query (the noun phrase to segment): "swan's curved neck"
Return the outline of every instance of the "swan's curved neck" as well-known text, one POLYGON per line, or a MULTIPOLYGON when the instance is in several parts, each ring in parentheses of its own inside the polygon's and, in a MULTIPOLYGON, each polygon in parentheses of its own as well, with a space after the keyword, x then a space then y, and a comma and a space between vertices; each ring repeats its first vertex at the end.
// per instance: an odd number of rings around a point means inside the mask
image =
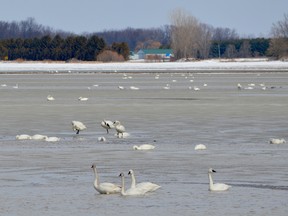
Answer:
POLYGON ((98 176, 96 167, 93 167, 94 175, 95 175, 94 186, 97 187, 99 186, 99 177, 98 176))
POLYGON ((210 187, 213 186, 213 182, 212 175, 209 171, 208 175, 209 179, 209 183, 210 187))
POLYGON ((136 181, 133 171, 131 174, 131 188, 135 188, 136 186, 136 181))

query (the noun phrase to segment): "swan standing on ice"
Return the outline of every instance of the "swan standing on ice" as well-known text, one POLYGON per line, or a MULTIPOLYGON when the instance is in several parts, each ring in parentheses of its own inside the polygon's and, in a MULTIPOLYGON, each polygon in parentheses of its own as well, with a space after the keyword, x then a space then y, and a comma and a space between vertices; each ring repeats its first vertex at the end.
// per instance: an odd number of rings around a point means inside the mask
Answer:
POLYGON ((135 145, 133 147, 134 150, 151 150, 155 148, 155 146, 151 144, 143 144, 139 146, 135 145))
POLYGON ((109 129, 114 128, 114 125, 112 121, 107 120, 103 120, 101 123, 101 126, 107 130, 107 135, 109 133, 109 129))
POLYGON ((122 181, 121 190, 121 195, 124 196, 135 196, 144 195, 146 192, 140 188, 130 188, 125 191, 125 180, 124 173, 120 173, 119 177, 121 177, 121 183, 122 181))
POLYGON ((203 144, 199 144, 195 146, 195 150, 206 150, 206 146, 203 144))
POLYGON ((78 121, 72 121, 72 128, 75 132, 76 130, 76 134, 79 134, 79 132, 86 129, 87 128, 82 122, 78 121))
POLYGON ((160 188, 162 186, 149 182, 143 182, 136 184, 136 180, 135 177, 134 172, 133 170, 129 170, 128 175, 132 176, 131 177, 131 189, 136 188, 140 190, 143 190, 143 192, 152 192, 160 188))
POLYGON ((47 97, 47 101, 54 101, 55 99, 53 96, 49 95, 47 97))
POLYGON ((271 138, 269 142, 271 143, 269 144, 282 144, 286 143, 286 140, 282 138, 283 139, 271 138))
POLYGON ((215 184, 213 183, 212 174, 213 172, 217 172, 211 168, 210 168, 208 172, 209 182, 209 190, 212 191, 224 191, 228 190, 231 186, 223 183, 215 183, 215 184))
POLYGON ((118 138, 121 133, 123 138, 123 135, 124 131, 125 133, 125 127, 119 122, 121 121, 116 121, 112 124, 114 125, 117 132, 117 134, 118 138))
POLYGON ((95 177, 94 183, 93 183, 95 190, 99 192, 101 194, 111 194, 120 193, 121 191, 121 187, 118 185, 111 183, 106 182, 102 183, 99 182, 99 179, 96 167, 96 164, 92 164, 91 168, 93 169, 95 177))

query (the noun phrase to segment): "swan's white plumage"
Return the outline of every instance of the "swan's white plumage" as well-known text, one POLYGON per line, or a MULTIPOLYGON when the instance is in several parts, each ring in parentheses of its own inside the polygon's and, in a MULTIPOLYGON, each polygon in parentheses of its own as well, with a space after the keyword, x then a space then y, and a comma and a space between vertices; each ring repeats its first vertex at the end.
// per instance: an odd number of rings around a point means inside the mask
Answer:
POLYGON ((101 194, 111 194, 120 193, 121 191, 121 187, 118 185, 111 183, 107 182, 101 183, 100 184, 99 179, 97 171, 96 164, 92 164, 91 168, 93 169, 94 173, 95 179, 93 183, 93 185, 96 191, 97 191, 101 194))
POLYGON ((144 144, 137 146, 138 145, 134 145, 133 148, 135 150, 151 150, 155 148, 155 146, 151 144, 144 144))
POLYGON ((79 132, 86 129, 87 128, 82 122, 78 121, 72 121, 72 128, 75 132, 76 130, 76 134, 79 134, 79 132))
POLYGON ((136 179, 134 173, 134 171, 133 170, 129 170, 128 175, 132 176, 131 177, 131 189, 136 188, 140 190, 141 190, 146 193, 148 192, 152 192, 160 188, 161 186, 151 182, 143 182, 136 184, 136 179))
POLYGON ((38 134, 36 134, 32 136, 31 139, 36 140, 44 140, 48 137, 47 136, 38 134))
POLYGON ((79 97, 78 100, 81 101, 87 101, 89 99, 86 97, 79 97))
POLYGON ((106 128, 107 134, 109 133, 109 129, 111 129, 115 127, 112 121, 108 120, 103 119, 105 120, 101 121, 101 125, 105 130, 106 128))
POLYGON ((53 96, 49 95, 47 97, 47 101, 54 101, 55 99, 53 96))
POLYGON ((232 186, 222 183, 213 183, 212 174, 213 172, 217 172, 211 168, 208 170, 209 186, 209 190, 212 191, 223 191, 230 190, 228 189, 232 186))
POLYGON ((124 173, 120 173, 121 181, 122 185, 121 183, 121 195, 124 196, 136 196, 143 195, 147 192, 143 190, 144 189, 138 188, 130 188, 125 191, 125 180, 124 173))
POLYGON ((60 141, 60 138, 58 137, 46 137, 44 140, 48 142, 55 142, 60 141))
POLYGON ((106 138, 102 136, 100 137, 98 137, 98 141, 102 142, 106 142, 106 138))
POLYGON ((205 145, 203 144, 200 144, 196 145, 194 149, 197 150, 206 150, 207 149, 205 145))
POLYGON ((16 138, 18 140, 29 140, 33 138, 29 135, 25 134, 20 134, 22 135, 17 135, 16 138))
POLYGON ((116 121, 113 123, 117 132, 118 137, 120 133, 121 134, 122 134, 123 137, 123 133, 126 131, 124 126, 119 122, 121 121, 116 121))
POLYGON ((271 144, 282 144, 286 143, 286 140, 282 138, 283 139, 271 138, 269 142, 271 144))

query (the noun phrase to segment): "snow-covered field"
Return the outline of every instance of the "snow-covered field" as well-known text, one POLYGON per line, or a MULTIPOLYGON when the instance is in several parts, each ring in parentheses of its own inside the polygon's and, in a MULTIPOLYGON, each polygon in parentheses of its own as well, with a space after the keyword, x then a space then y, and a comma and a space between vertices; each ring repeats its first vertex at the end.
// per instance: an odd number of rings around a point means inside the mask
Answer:
POLYGON ((18 63, 16 62, 0 62, 0 73, 19 72, 60 72, 124 72, 171 72, 176 71, 207 72, 211 71, 216 72, 237 72, 235 71, 250 72, 256 71, 265 72, 265 71, 272 72, 288 72, 288 62, 280 61, 267 61, 262 59, 254 60, 246 60, 240 59, 232 61, 226 61, 215 59, 211 60, 188 62, 159 62, 155 63, 139 62, 111 63, 97 63, 93 62, 89 63, 88 62, 78 63, 61 63, 29 62, 18 63))

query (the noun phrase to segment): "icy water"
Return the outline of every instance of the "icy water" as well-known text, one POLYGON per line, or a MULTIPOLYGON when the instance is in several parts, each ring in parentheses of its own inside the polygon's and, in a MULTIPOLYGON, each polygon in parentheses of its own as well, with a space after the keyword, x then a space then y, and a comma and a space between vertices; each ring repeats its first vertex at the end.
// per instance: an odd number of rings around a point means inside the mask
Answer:
POLYGON ((269 138, 283 138, 288 140, 288 73, 240 74, 187 74, 183 73, 161 74, 155 80, 155 74, 89 74, 60 74, 0 75, 0 191, 0 215, 123 215, 128 216, 165 215, 283 215, 287 216, 288 178, 288 144, 276 145, 269 144, 269 138), (124 172, 126 176, 126 188, 131 183, 127 175, 128 169, 133 169, 138 181, 150 181, 163 186, 158 190, 145 196, 133 197, 125 197, 118 195, 100 195, 93 187, 94 176, 90 165, 96 162, 101 182, 122 183, 118 173, 124 172), (99 125, 102 119, 121 121, 131 136, 124 139, 117 138, 113 130, 109 134, 99 125), (233 186, 225 192, 208 192, 208 170, 211 166, 218 172, 213 174, 214 182, 222 182, 233 186), (19 134, 38 134, 61 137, 60 142, 51 142, 28 140, 18 142, 14 137, 19 134), (71 120, 81 120, 88 128, 77 135, 71 129, 71 120), (132 150, 133 144, 155 144, 155 150, 145 152, 132 150), (241 83, 243 87, 254 84, 253 90, 237 90, 237 83, 241 83), (201 143, 207 145, 207 150, 195 151, 194 146, 201 143), (77 101, 79 96, 88 97, 89 101, 77 101), (98 141, 98 136, 106 136, 107 142, 98 141), (55 97, 55 101, 46 101, 49 94, 55 97), (129 90, 129 86, 137 86, 140 90, 129 90), (193 86, 198 86, 201 91, 194 91, 193 86), (262 90, 260 84, 267 86, 267 90, 262 90), (126 90, 119 90, 117 86, 124 86, 126 90), (163 89, 169 83, 170 90, 163 89))

